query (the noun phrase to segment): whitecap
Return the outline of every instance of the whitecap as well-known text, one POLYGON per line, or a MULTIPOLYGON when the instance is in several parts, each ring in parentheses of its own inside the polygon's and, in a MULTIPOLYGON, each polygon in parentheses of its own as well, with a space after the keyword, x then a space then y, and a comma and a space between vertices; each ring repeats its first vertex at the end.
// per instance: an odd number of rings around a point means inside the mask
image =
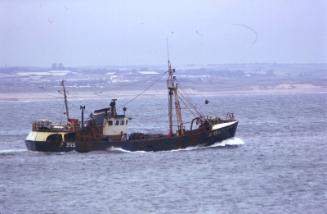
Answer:
POLYGON ((0 150, 0 154, 9 154, 16 153, 25 152, 28 150, 24 149, 3 149, 5 150, 0 150))

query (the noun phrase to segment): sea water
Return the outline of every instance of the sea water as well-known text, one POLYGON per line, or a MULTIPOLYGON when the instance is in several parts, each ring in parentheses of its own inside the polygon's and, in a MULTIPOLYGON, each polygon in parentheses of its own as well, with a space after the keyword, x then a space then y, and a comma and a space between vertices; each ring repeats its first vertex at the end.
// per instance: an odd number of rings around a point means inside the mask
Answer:
MULTIPOLYGON (((65 121, 63 104, 61 100, 24 102, 22 101, 0 102, 0 214, 29 213, 316 213, 327 213, 327 94, 238 95, 207 97, 209 104, 204 104, 204 98, 192 97, 193 103, 205 114, 222 114, 233 111, 240 123, 235 138, 219 143, 207 148, 195 147, 180 150, 160 152, 130 152, 113 148, 107 151, 93 152, 81 154, 76 152, 62 153, 44 153, 27 151, 24 144, 24 139, 29 131, 33 120, 45 118, 60 122, 65 121)), ((138 99, 128 105, 129 131, 143 131, 151 133, 167 133, 167 98, 147 98, 138 99)), ((86 105, 86 117, 95 109, 108 106, 110 99, 106 100, 79 100, 70 102, 72 117, 80 118, 79 105, 86 105)), ((185 109, 184 121, 188 121, 194 116, 185 109)), ((119 112, 128 100, 118 100, 119 112)))

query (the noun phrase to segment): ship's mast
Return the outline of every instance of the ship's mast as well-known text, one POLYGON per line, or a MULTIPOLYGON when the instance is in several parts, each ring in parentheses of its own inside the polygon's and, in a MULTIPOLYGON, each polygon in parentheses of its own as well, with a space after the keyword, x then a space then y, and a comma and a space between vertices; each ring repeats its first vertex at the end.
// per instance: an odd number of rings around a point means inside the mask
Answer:
POLYGON ((64 84, 64 80, 61 81, 61 85, 63 88, 64 99, 65 105, 65 114, 67 118, 67 122, 68 121, 70 117, 69 116, 69 111, 67 98, 66 89, 64 84))
POLYGON ((168 59, 168 77, 167 81, 168 95, 168 108, 169 126, 169 135, 172 136, 173 134, 173 115, 172 111, 173 105, 172 107, 173 91, 173 73, 170 62, 168 59))
POLYGON ((171 64, 169 59, 168 61, 168 77, 167 81, 168 95, 168 108, 169 128, 169 135, 172 136, 173 134, 173 100, 175 100, 175 104, 176 116, 178 128, 178 134, 180 134, 180 135, 184 133, 184 129, 182 117, 180 104, 179 99, 177 92, 177 88, 178 88, 176 81, 176 79, 174 75, 175 69, 172 69, 171 64))

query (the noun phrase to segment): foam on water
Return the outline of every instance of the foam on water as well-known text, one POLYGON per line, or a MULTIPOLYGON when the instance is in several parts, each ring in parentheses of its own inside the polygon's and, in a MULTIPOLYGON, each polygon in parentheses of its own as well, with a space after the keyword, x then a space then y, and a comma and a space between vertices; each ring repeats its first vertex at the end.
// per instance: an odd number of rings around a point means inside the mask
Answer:
POLYGON ((235 137, 233 138, 232 138, 225 140, 221 142, 217 142, 209 146, 197 146, 184 148, 180 149, 172 150, 170 150, 174 152, 179 151, 187 151, 201 149, 211 148, 220 147, 237 146, 245 144, 245 142, 240 138, 235 137))
POLYGON ((241 138, 235 137, 233 138, 232 138, 225 140, 221 142, 218 142, 208 147, 221 147, 232 146, 236 146, 245 144, 245 143, 241 138))
POLYGON ((146 151, 130 151, 120 148, 114 147, 110 147, 108 150, 108 151, 113 152, 118 152, 121 153, 119 152, 126 153, 146 153, 146 151))
POLYGON ((29 150, 26 149, 3 149, 5 150, 0 150, 0 155, 3 154, 11 154, 25 152, 29 150))

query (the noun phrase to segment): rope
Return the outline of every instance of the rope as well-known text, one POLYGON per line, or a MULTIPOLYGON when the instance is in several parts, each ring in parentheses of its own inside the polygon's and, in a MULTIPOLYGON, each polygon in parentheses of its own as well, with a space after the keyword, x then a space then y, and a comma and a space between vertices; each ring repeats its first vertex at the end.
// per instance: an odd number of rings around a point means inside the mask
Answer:
POLYGON ((184 97, 183 99, 180 95, 179 97, 182 102, 186 107, 185 109, 189 110, 190 113, 194 116, 199 116, 197 114, 192 111, 193 110, 195 109, 190 108, 186 102, 185 103, 184 97))
POLYGON ((184 99, 184 103, 185 102, 190 106, 192 107, 189 109, 193 109, 196 113, 197 115, 195 116, 199 116, 201 117, 203 115, 196 107, 192 102, 188 100, 184 94, 186 92, 182 91, 179 87, 180 96, 181 94, 180 99, 181 97, 183 101, 184 99))
POLYGON ((127 104, 131 103, 133 101, 137 98, 142 95, 148 90, 152 87, 163 78, 164 74, 165 76, 168 71, 164 71, 166 72, 162 73, 161 77, 155 80, 147 87, 140 93, 138 94, 134 97, 125 103, 123 106, 127 106, 127 104))

